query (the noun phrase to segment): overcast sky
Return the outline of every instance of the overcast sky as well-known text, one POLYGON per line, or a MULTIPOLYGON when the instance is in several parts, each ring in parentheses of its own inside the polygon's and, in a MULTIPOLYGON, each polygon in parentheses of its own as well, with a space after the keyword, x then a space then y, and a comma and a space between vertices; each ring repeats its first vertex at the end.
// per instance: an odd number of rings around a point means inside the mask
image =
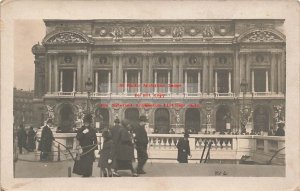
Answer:
POLYGON ((41 42, 46 32, 44 22, 41 20, 19 20, 15 22, 14 35, 15 40, 14 41, 14 87, 19 88, 17 89, 32 90, 34 87, 34 56, 31 50, 32 46, 38 42, 41 42))

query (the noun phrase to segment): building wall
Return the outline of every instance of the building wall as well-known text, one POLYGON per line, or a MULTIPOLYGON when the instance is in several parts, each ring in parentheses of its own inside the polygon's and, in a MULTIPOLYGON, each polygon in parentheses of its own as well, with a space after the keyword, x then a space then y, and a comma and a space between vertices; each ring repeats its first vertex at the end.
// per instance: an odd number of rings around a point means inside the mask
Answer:
POLYGON ((263 119, 269 118, 268 128, 275 128, 279 118, 284 121, 285 89, 285 40, 283 28, 284 20, 221 20, 217 21, 187 20, 178 21, 170 20, 153 21, 115 20, 96 20, 80 21, 58 20, 45 20, 47 32, 42 45, 34 45, 33 50, 36 62, 35 94, 36 102, 44 105, 45 118, 54 118, 57 125, 61 123, 60 105, 65 104, 72 105, 74 116, 70 117, 75 121, 80 119, 82 114, 89 108, 94 112, 100 104, 106 105, 109 112, 109 125, 116 117, 124 119, 124 113, 127 107, 134 107, 123 104, 142 104, 148 103, 161 105, 148 109, 144 107, 138 108, 140 114, 148 115, 151 129, 155 127, 155 111, 160 108, 166 108, 169 112, 169 126, 179 132, 183 131, 186 122, 185 113, 188 108, 197 108, 200 113, 200 125, 202 130, 215 131, 218 124, 225 128, 218 111, 221 107, 230 113, 230 129, 241 130, 240 123, 245 113, 245 109, 249 108, 247 130, 257 124, 252 117, 256 107, 261 106, 266 114, 263 119), (164 94, 157 94, 158 88, 144 88, 144 84, 157 84, 161 81, 169 84, 180 84, 180 88, 166 88, 164 94), (130 85, 130 79, 139 87, 131 94, 122 87, 130 85), (89 78, 93 84, 93 89, 88 103, 88 95, 85 85, 89 78), (241 90, 241 82, 246 82, 247 86, 243 93, 241 90), (166 105, 165 104, 184 103, 184 107, 166 105), (136 75, 129 76, 131 71, 136 71, 136 75), (107 75, 107 80, 103 79, 102 75, 107 75), (189 92, 193 86, 195 91, 189 92), (105 83, 101 84, 102 79, 105 83))

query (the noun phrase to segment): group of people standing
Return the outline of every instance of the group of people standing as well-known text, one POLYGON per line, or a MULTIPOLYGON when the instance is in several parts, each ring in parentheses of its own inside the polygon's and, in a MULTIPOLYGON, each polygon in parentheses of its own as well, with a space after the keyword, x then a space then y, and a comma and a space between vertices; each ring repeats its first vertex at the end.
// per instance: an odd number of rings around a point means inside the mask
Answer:
POLYGON ((33 127, 29 127, 31 128, 26 132, 25 127, 22 125, 21 124, 18 130, 17 135, 17 136, 19 152, 21 154, 23 153, 23 149, 24 147, 27 151, 28 152, 33 152, 36 148, 35 143, 36 133, 33 129, 33 127))
MULTIPOLYGON (((107 129, 102 132, 103 142, 102 148, 99 152, 100 156, 98 163, 98 166, 101 170, 104 176, 120 176, 117 170, 130 170, 133 177, 146 173, 143 168, 148 158, 147 150, 148 140, 147 134, 145 127, 147 120, 146 116, 143 115, 139 117, 139 122, 137 123, 130 122, 130 121, 124 118, 121 122, 119 119, 115 119, 113 127, 111 129, 107 129), (138 163, 136 168, 133 167, 134 155, 134 147, 137 151, 137 157, 138 163)), ((81 175, 84 177, 89 177, 92 175, 93 163, 95 159, 94 151, 97 149, 97 138, 95 129, 91 127, 92 120, 92 116, 87 114, 84 118, 84 126, 78 130, 76 137, 82 149, 79 162, 80 169, 75 173, 81 175)))

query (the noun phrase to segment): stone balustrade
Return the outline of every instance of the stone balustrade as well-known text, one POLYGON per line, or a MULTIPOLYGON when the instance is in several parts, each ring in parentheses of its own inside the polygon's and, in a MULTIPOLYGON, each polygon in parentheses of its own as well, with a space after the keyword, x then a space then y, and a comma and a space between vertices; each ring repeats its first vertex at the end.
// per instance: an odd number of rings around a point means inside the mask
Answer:
MULTIPOLYGON (((190 162, 199 162, 203 151, 206 144, 211 146, 209 157, 210 159, 227 160, 234 160, 238 162, 244 154, 245 155, 250 156, 253 161, 260 163, 265 163, 270 160, 275 153, 280 150, 273 159, 271 164, 278 164, 282 165, 285 164, 285 149, 281 149, 285 147, 285 138, 283 137, 252 135, 218 135, 196 134, 191 134, 189 138, 190 147, 192 156, 190 162)), ((178 141, 184 134, 148 134, 149 143, 148 146, 148 151, 149 159, 161 162, 176 162, 177 154, 177 150, 176 145, 178 141)), ((54 133, 55 141, 53 145, 53 160, 67 160, 71 158, 69 151, 75 156, 78 143, 76 139, 76 133, 54 133), (58 144, 57 142, 61 143, 62 145, 58 144)), ((98 158, 98 150, 101 149, 103 141, 100 133, 97 133, 97 136, 99 144, 98 149, 95 153, 98 158)), ((36 151, 36 160, 39 160, 40 151, 36 151)), ((204 157, 205 157, 208 149, 205 150, 204 157)), ((39 140, 40 135, 40 131, 37 135, 39 140)))

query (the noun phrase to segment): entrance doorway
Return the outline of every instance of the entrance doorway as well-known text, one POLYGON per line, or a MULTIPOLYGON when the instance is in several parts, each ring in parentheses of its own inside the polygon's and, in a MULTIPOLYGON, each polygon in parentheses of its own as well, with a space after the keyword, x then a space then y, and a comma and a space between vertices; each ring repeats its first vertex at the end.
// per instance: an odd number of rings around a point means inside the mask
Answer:
POLYGON ((262 131, 267 132, 269 131, 269 113, 267 109, 262 106, 260 106, 256 108, 253 115, 254 131, 258 132, 262 131))
POLYGON ((230 116, 231 116, 230 111, 228 107, 229 106, 221 105, 218 109, 216 113, 216 131, 219 132, 225 132, 226 130, 226 123, 231 123, 230 116))
POLYGON ((58 130, 60 130, 62 132, 72 132, 72 130, 74 123, 74 114, 73 110, 72 105, 68 104, 63 104, 61 107, 60 111, 59 109, 59 119, 58 130))
POLYGON ((165 134, 169 133, 170 125, 170 120, 169 111, 167 109, 163 108, 160 108, 155 111, 155 132, 161 134, 165 134))
POLYGON ((139 112, 137 108, 129 108, 125 110, 125 118, 129 120, 131 122, 138 122, 139 120, 139 112))
POLYGON ((104 129, 108 129, 109 127, 109 113, 108 109, 104 108, 97 108, 96 112, 95 113, 95 126, 97 130, 101 132, 104 129))
POLYGON ((190 108, 186 110, 185 115, 185 130, 191 133, 198 133, 200 130, 200 111, 198 109, 194 108, 190 108))

